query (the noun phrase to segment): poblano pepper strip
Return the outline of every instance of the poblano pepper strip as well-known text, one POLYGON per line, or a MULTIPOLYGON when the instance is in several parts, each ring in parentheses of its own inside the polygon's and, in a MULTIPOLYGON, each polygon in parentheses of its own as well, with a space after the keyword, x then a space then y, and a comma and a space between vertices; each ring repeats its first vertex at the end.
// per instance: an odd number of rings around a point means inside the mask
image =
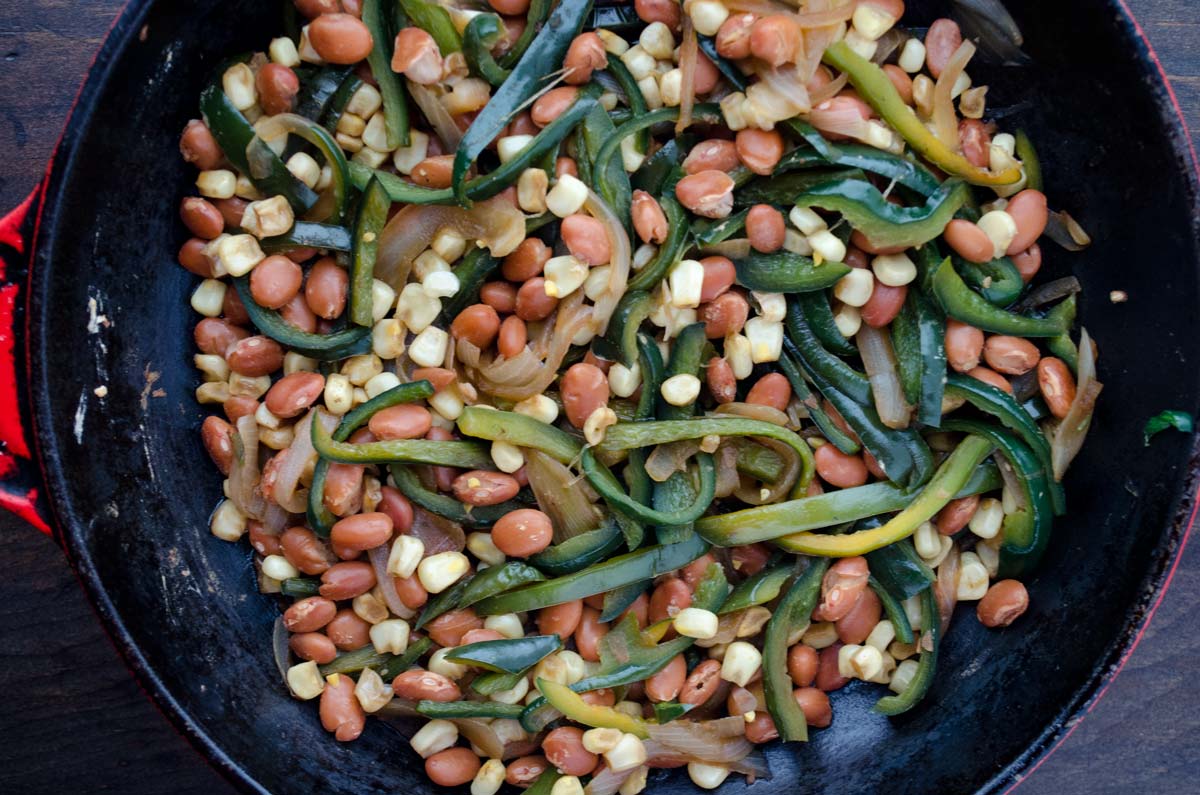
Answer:
POLYGON ((829 157, 811 148, 797 148, 783 157, 775 169, 776 174, 797 170, 830 165, 856 168, 885 177, 928 197, 937 192, 941 183, 927 168, 909 159, 862 144, 851 142, 840 142, 836 149, 836 156, 829 157))
POLYGON ((697 247, 704 248, 734 237, 744 232, 746 219, 749 213, 749 209, 742 209, 725 218, 696 221, 691 226, 693 240, 697 247))
POLYGON ((819 265, 812 259, 786 250, 768 254, 753 252, 735 261, 738 282, 752 290, 779 293, 802 293, 823 290, 834 285, 850 271, 850 267, 840 262, 823 262, 819 265))
POLYGON ((931 280, 932 293, 948 316, 990 333, 1027 337, 1054 337, 1067 333, 1068 327, 1061 318, 1053 317, 1040 318, 1018 315, 993 306, 982 296, 970 289, 954 269, 951 259, 946 257, 933 273, 931 280))
MULTIPOLYGON (((718 515, 706 516, 696 522, 696 532, 716 546, 729 547, 785 538, 798 531, 830 528, 859 519, 902 510, 912 502, 913 494, 888 481, 864 485, 718 515)), ((956 498, 998 489, 1003 483, 994 466, 984 465, 952 496, 956 498)))
POLYGON ((549 575, 559 576, 579 571, 607 558, 621 546, 622 540, 621 529, 615 520, 609 518, 594 530, 588 531, 544 550, 530 557, 528 561, 549 575))
POLYGON ((473 691, 481 695, 489 696, 495 693, 512 690, 526 677, 524 672, 516 674, 488 672, 477 676, 471 680, 470 687, 473 691))
POLYGON ((321 456, 336 462, 352 464, 393 463, 419 463, 473 469, 487 469, 493 465, 489 454, 483 444, 467 441, 432 441, 421 439, 401 439, 357 444, 335 441, 319 422, 313 422, 313 445, 321 456))
POLYGON ((601 152, 607 141, 612 140, 617 131, 603 107, 597 103, 582 121, 582 136, 587 157, 592 160, 591 187, 613 210, 627 230, 632 229, 630 210, 632 199, 632 190, 629 177, 620 158, 601 160, 597 155, 601 152))
POLYGON ((671 269, 681 260, 688 238, 688 230, 687 213, 675 197, 673 189, 662 194, 658 200, 668 221, 668 237, 659 247, 653 259, 630 279, 627 286, 627 291, 651 291, 658 285, 671 269))
MULTIPOLYGON (((615 162, 620 166, 620 161, 616 156, 622 140, 627 137, 649 129, 658 123, 678 121, 679 108, 661 108, 634 118, 617 128, 615 134, 606 139, 593 160, 594 167, 599 172, 609 164, 615 162)), ((719 105, 711 103, 700 103, 693 108, 693 123, 723 123, 723 118, 719 105)))
POLYGON ((280 592, 285 596, 298 599, 316 595, 319 593, 319 588, 321 584, 320 580, 316 578, 300 577, 284 579, 280 584, 280 592))
MULTIPOLYGON (((694 323, 681 330, 672 345, 663 380, 679 375, 702 376, 701 368, 704 351, 709 347, 704 324, 694 323)), ((690 470, 673 472, 665 481, 651 484, 651 507, 664 514, 676 512, 698 504, 699 490, 690 470)), ((695 405, 674 406, 661 397, 661 390, 655 390, 658 395, 654 415, 660 420, 675 420, 686 419, 695 413, 695 405)), ((659 544, 677 543, 693 533, 692 522, 673 525, 660 524, 656 529, 659 544)), ((699 451, 696 455, 697 468, 714 466, 711 454, 699 451)), ((632 465, 635 482, 641 479, 645 459, 638 455, 632 465)), ((646 448, 637 447, 639 454, 646 448)))
POLYGON ((413 639, 403 654, 394 656, 380 667, 377 671, 385 682, 390 682, 397 676, 412 667, 420 657, 426 653, 433 645, 432 641, 426 637, 413 639))
POLYGON ((486 598, 475 605, 477 614, 490 615, 536 610, 605 592, 616 587, 666 574, 684 566, 702 555, 708 548, 708 544, 696 536, 668 547, 659 546, 649 547, 610 559, 579 572, 486 598))
MULTIPOLYGON (((627 494, 612 471, 596 458, 592 447, 583 448, 581 456, 581 468, 592 486, 612 508, 636 522, 654 525, 681 525, 691 523, 701 516, 711 504, 715 496, 716 471, 711 456, 698 457, 697 462, 699 485, 695 500, 692 504, 669 510, 658 510, 648 507, 627 494)), ((634 423, 644 425, 650 423, 634 423)))
POLYGON ((607 592, 604 597, 602 608, 598 621, 605 623, 615 620, 626 610, 642 595, 653 582, 646 580, 619 587, 607 592))
MULTIPOLYGON (((634 118, 638 118, 649 111, 645 97, 629 70, 619 58, 614 57, 609 59, 605 68, 616 81, 625 95, 627 104, 634 118)), ((637 151, 643 155, 648 152, 651 141, 650 129, 646 129, 637 134, 637 151)))
POLYGON ((804 406, 808 412, 810 418, 826 439, 842 452, 851 455, 857 454, 861 448, 857 441, 834 423, 821 405, 819 400, 809 388, 799 365, 789 353, 783 351, 779 360, 780 369, 788 380, 795 396, 804 406))
POLYGON ((582 445, 576 438, 556 427, 542 422, 526 415, 476 407, 466 407, 457 421, 458 428, 464 435, 492 441, 505 441, 519 447, 530 447, 540 450, 561 463, 571 465, 582 449, 582 445))
POLYGON ((981 295, 991 304, 998 307, 1007 307, 1019 298, 1025 286, 1020 274, 1012 260, 1007 257, 1003 257, 984 263, 974 263, 954 257, 954 268, 966 284, 981 295))
POLYGON ((325 677, 334 674, 343 674, 356 673, 367 667, 376 667, 387 663, 393 655, 386 653, 378 653, 371 644, 353 651, 341 653, 330 662, 319 667, 320 674, 325 677))
MULTIPOLYGON (((452 173, 454 195, 460 204, 468 204, 471 198, 467 190, 466 172, 483 151, 500 133, 520 108, 560 69, 569 44, 580 31, 591 5, 591 0, 561 0, 550 15, 545 25, 538 31, 507 79, 476 117, 462 138, 455 156, 452 173)), ((449 51, 442 46, 443 55, 449 51)))
POLYGON ((897 369, 905 398, 909 404, 919 406, 921 398, 924 369, 924 361, 922 356, 920 335, 914 306, 916 298, 916 291, 910 288, 904 303, 890 326, 892 343, 896 355, 897 369))
POLYGON ((300 330, 283 319, 278 311, 264 308, 255 301, 250 291, 249 274, 234 278, 234 286, 251 322, 260 332, 290 349, 303 355, 323 361, 335 361, 370 350, 370 329, 356 326, 327 334, 319 334, 300 330))
POLYGON ((614 358, 618 358, 627 367, 631 368, 639 361, 638 344, 638 332, 641 326, 654 310, 654 300, 649 292, 640 290, 627 290, 619 301, 608 326, 604 341, 610 347, 614 358))
POLYGON ((853 369, 840 358, 828 353, 807 321, 798 301, 792 299, 789 303, 786 318, 788 336, 795 349, 795 356, 807 369, 811 369, 842 392, 863 404, 872 403, 873 397, 869 381, 865 374, 853 369))
POLYGON ((379 179, 372 179, 368 184, 360 202, 355 223, 353 261, 350 284, 349 316, 352 323, 365 327, 372 327, 374 323, 374 273, 380 235, 387 220, 391 202, 379 179))
POLYGON ((487 248, 472 247, 452 269, 459 282, 459 290, 452 296, 442 299, 442 312, 447 321, 447 327, 466 307, 479 302, 479 290, 488 279, 501 265, 501 259, 493 256, 487 248))
POLYGON ((794 204, 803 207, 817 207, 842 214, 851 227, 861 232, 872 244, 881 248, 908 248, 922 245, 940 236, 947 225, 969 197, 969 187, 959 180, 948 180, 920 206, 900 207, 889 202, 878 189, 865 180, 841 179, 815 186, 796 198, 794 204))
POLYGON ((793 583, 774 611, 765 628, 762 658, 762 673, 765 698, 768 710, 783 741, 807 741, 807 724, 803 711, 793 695, 793 683, 788 673, 788 640, 794 628, 809 621, 821 591, 821 582, 830 562, 826 559, 810 560, 808 567, 793 583))
POLYGON ((517 40, 500 58, 498 62, 501 67, 510 70, 518 63, 530 45, 545 23, 550 13, 552 5, 552 0, 532 0, 526 13, 525 18, 526 23, 517 40))
POLYGON ((1014 167, 998 172, 987 171, 973 165, 961 154, 953 150, 934 135, 903 100, 882 68, 854 52, 845 41, 835 43, 826 49, 823 56, 825 63, 845 73, 861 97, 879 113, 880 117, 899 133, 916 152, 943 171, 962 178, 973 184, 991 186, 1013 185, 1021 179, 1021 169, 1014 167))
POLYGON ((878 597, 887 619, 892 623, 896 639, 903 643, 913 643, 914 639, 913 629, 901 602, 873 575, 868 578, 868 584, 878 597))
POLYGON ((769 204, 782 207, 789 207, 797 203, 799 199, 815 189, 844 182, 857 182, 865 184, 866 175, 858 169, 832 168, 790 173, 766 177, 755 177, 734 193, 734 207, 747 207, 757 204, 769 204))
POLYGON ((372 74, 379 88, 384 116, 387 145, 393 149, 409 144, 409 127, 407 101, 401 78, 391 67, 395 36, 386 21, 385 0, 361 0, 361 18, 371 34, 373 45, 367 59, 372 74))
POLYGON ((991 442, 981 437, 972 435, 965 438, 941 465, 925 487, 906 508, 881 527, 842 535, 822 535, 810 532, 793 533, 777 541, 786 549, 804 554, 833 557, 846 557, 865 554, 912 535, 920 524, 929 520, 949 502, 969 481, 972 475, 994 448, 991 442))
POLYGON ((331 65, 321 68, 314 76, 304 83, 295 104, 295 112, 315 122, 319 122, 325 114, 339 90, 353 72, 353 66, 331 65))
POLYGON ((740 611, 750 607, 769 603, 778 597, 784 586, 794 573, 794 565, 786 564, 764 570, 748 578, 733 589, 718 612, 724 614, 740 611))
POLYGON ((562 648, 562 639, 557 635, 534 635, 518 638, 508 638, 478 642, 454 647, 445 657, 451 661, 495 672, 512 673, 519 673, 532 667, 546 657, 562 648))
POLYGON ((519 561, 508 561, 498 566, 489 567, 460 580, 446 590, 434 596, 426 605, 413 627, 419 629, 438 616, 451 610, 467 608, 485 599, 521 586, 544 581, 546 577, 532 565, 519 561))
POLYGON ((527 506, 514 500, 491 506, 469 506, 455 498, 426 488, 411 467, 402 465, 391 465, 389 470, 398 490, 414 504, 426 510, 472 529, 487 529, 507 513, 527 506))
POLYGON ((918 420, 929 427, 937 427, 941 424, 943 398, 947 369, 947 358, 945 348, 945 319, 931 300, 916 290, 910 290, 906 301, 905 310, 911 304, 915 322, 921 360, 920 393, 918 397, 918 420))
POLYGON ((836 325, 828 295, 821 291, 810 291, 790 297, 800 308, 810 330, 824 348, 833 353, 843 356, 856 356, 858 351, 852 340, 844 336, 836 325))
POLYGON ((665 143, 645 160, 639 169, 631 175, 631 186, 635 189, 644 190, 653 195, 661 194, 664 190, 669 176, 682 162, 684 153, 690 150, 693 139, 690 135, 684 134, 665 143))
POLYGON ((866 557, 873 577, 877 578, 882 586, 900 600, 907 600, 929 587, 936 581, 936 575, 917 553, 910 539, 906 539, 869 553, 866 557))
POLYGON ((1017 159, 1021 162, 1026 178, 1026 188, 1043 192, 1044 186, 1040 161, 1038 154, 1030 138, 1024 130, 1019 130, 1015 133, 1016 143, 1015 152, 1017 159))
POLYGON ((265 238, 260 241, 260 246, 264 253, 270 254, 286 252, 298 248, 314 248, 348 252, 353 248, 353 237, 349 229, 344 226, 304 221, 296 221, 288 232, 280 235, 265 238))
POLYGON ((510 704, 493 701, 455 701, 447 702, 420 700, 415 709, 422 716, 433 719, 487 718, 492 719, 518 719, 525 707, 520 704, 510 704))
POLYGON ((338 89, 336 94, 332 97, 325 111, 319 121, 326 130, 332 134, 336 134, 336 128, 341 119, 350 100, 364 83, 357 75, 351 73, 338 89))
MULTIPOLYGON (((639 422, 651 419, 655 416, 656 398, 660 393, 661 385, 666 375, 661 353, 655 340, 648 335, 637 334, 638 362, 642 378, 642 389, 636 409, 634 419, 639 422)), ((625 472, 625 478, 629 486, 630 498, 644 505, 651 505, 655 484, 644 467, 648 453, 642 447, 629 452, 625 472)))
POLYGON ((932 684, 940 642, 940 617, 933 589, 929 588, 922 592, 920 599, 922 635, 917 672, 903 693, 884 697, 877 702, 874 709, 884 715, 895 716, 908 711, 924 697, 932 684), (924 634, 929 634, 928 647, 925 646, 924 634))
POLYGON ((482 13, 472 18, 468 23, 463 33, 463 52, 471 73, 483 79, 494 87, 499 86, 508 78, 510 71, 497 63, 491 51, 500 42, 503 31, 503 24, 499 16, 489 13, 482 13))
POLYGON ((1068 330, 1063 333, 1047 340, 1047 347, 1051 353, 1064 361, 1074 374, 1078 374, 1078 348, 1071 338, 1069 330, 1074 324, 1077 306, 1077 300, 1075 295, 1071 295, 1048 311, 1046 317, 1062 324, 1068 330))
MULTIPOLYGON (((331 173, 330 185, 325 191, 320 202, 313 206, 304 220, 314 220, 339 225, 348 215, 350 177, 347 160, 343 151, 332 135, 322 126, 302 116, 288 113, 269 117, 257 130, 272 136, 284 133, 298 137, 313 146, 323 158, 331 173), (328 210, 323 216, 312 218, 312 213, 328 210)), ((249 177, 254 180, 274 172, 278 158, 265 140, 258 136, 256 131, 256 136, 247 147, 246 156, 249 177)))

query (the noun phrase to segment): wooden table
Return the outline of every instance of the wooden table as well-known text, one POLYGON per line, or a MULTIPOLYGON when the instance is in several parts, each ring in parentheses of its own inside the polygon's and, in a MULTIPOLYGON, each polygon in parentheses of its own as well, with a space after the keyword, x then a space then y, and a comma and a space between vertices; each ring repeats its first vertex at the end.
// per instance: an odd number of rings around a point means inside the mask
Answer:
MULTIPOLYGON (((33 793, 119 792, 217 795, 234 791, 173 729, 142 692, 110 644, 58 549, 50 540, 0 512, 0 556, 6 570, 0 588, 0 792, 33 793)), ((1185 551, 1175 581, 1137 651, 1093 712, 1021 789, 1023 795, 1189 792, 1200 767, 1200 690, 1191 678, 1200 657, 1200 618, 1193 608, 1200 600, 1200 544, 1185 551)), ((0 4, 0 206, 9 209, 22 199, 41 176, 81 79, 121 3, 116 0, 30 0, 0 4)), ((1162 58, 1194 131, 1200 132, 1200 23, 1192 0, 1129 0, 1162 58)))

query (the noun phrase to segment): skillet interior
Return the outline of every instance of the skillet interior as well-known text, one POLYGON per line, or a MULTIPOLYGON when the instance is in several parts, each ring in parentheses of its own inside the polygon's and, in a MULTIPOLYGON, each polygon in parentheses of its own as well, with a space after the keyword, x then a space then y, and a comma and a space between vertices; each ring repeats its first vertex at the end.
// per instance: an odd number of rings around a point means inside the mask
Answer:
MULTIPOLYGON (((174 210, 195 174, 179 159, 175 142, 210 71, 227 54, 259 47, 278 24, 276 3, 202 1, 186 4, 134 2, 90 79, 57 161, 41 229, 30 307, 31 385, 42 457, 66 546, 114 636, 174 719, 245 786, 277 792, 431 791, 401 733, 376 721, 352 746, 337 745, 320 727, 314 706, 292 702, 278 681, 269 646, 274 601, 255 592, 248 548, 216 542, 206 529, 221 484, 194 433, 204 413, 194 402, 189 295, 193 279, 173 262, 184 233, 174 210), (88 331, 90 301, 109 322, 88 331), (91 392, 101 382, 110 390, 102 401, 91 392)), ((990 107, 1034 99, 1017 117, 1041 147, 1052 203, 1071 209, 1097 241, 1083 256, 1046 246, 1049 276, 1075 273, 1085 284, 1081 315, 1101 346, 1101 378, 1106 384, 1090 443, 1067 480, 1071 514, 1059 523, 1042 571, 1030 582, 1032 607, 1015 629, 985 632, 964 608, 950 634, 937 684, 923 709, 893 721, 869 712, 878 688, 855 684, 835 696, 835 723, 806 746, 768 749, 774 780, 756 784, 755 792, 960 792, 1001 787, 1051 740, 1115 661, 1178 539, 1175 518, 1186 499, 1189 439, 1171 434, 1144 451, 1139 433, 1146 417, 1166 407, 1195 410, 1198 402, 1196 195, 1176 123, 1127 23, 1110 3, 1025 1, 1012 4, 1037 68, 974 71, 993 86, 990 107), (1113 289, 1129 291, 1129 303, 1109 305, 1113 289)), ((686 777, 656 773, 655 792, 688 789, 686 777)), ((931 19, 934 3, 912 3, 920 18, 931 19)))

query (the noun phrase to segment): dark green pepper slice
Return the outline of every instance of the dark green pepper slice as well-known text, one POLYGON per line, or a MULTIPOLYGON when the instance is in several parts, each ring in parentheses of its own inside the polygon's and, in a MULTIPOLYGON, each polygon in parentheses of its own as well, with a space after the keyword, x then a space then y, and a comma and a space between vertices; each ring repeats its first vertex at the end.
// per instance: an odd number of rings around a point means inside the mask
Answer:
POLYGON ((491 458, 481 444, 465 441, 432 441, 420 439, 408 439, 381 441, 359 444, 335 441, 319 422, 313 422, 313 446, 321 456, 340 463, 360 464, 381 463, 419 463, 473 469, 483 469, 492 467, 491 458))
POLYGON ((764 570, 740 583, 729 595, 719 611, 721 615, 772 602, 779 595, 784 586, 794 573, 794 565, 788 564, 764 570))
POLYGON ((998 308, 970 289, 954 269, 951 259, 946 257, 933 273, 930 284, 932 292, 947 315, 955 319, 991 333, 1028 337, 1055 337, 1066 333, 1068 327, 1061 318, 1055 317, 1038 318, 1019 315, 998 308))
POLYGON ((562 641, 558 635, 534 635, 518 638, 510 638, 477 642, 456 647, 446 655, 446 659, 491 671, 515 674, 531 668, 550 654, 562 648, 562 641))
POLYGON ((525 707, 520 704, 509 704, 493 701, 466 701, 444 702, 424 700, 417 702, 416 711, 423 716, 432 719, 487 718, 518 719, 525 707))
POLYGON ((884 613, 893 626, 896 639, 903 643, 913 643, 915 639, 911 625, 901 602, 872 575, 868 580, 869 587, 875 592, 880 601, 884 613))
POLYGON ((408 466, 392 465, 389 469, 397 489, 415 505, 466 527, 477 529, 489 528, 504 515, 510 512, 528 506, 515 501, 508 501, 494 506, 469 506, 453 497, 425 488, 417 474, 408 466))
POLYGON ((899 207, 888 202, 881 192, 868 182, 861 180, 845 179, 818 185, 795 199, 796 206, 816 207, 841 213, 853 228, 861 232, 874 245, 881 248, 908 248, 922 245, 940 236, 948 223, 967 200, 970 188, 959 180, 948 180, 920 207, 899 207))
POLYGON ((409 24, 423 29, 433 37, 443 57, 461 50, 461 40, 452 20, 445 8, 431 0, 399 0, 399 4, 408 18, 409 24))
POLYGON ((281 253, 298 248, 313 248, 349 252, 353 246, 353 240, 350 230, 343 226, 305 221, 296 221, 286 234, 264 238, 260 242, 260 247, 267 254, 281 253))
POLYGON ((917 671, 909 685, 902 694, 883 697, 874 706, 875 711, 891 716, 899 715, 913 708, 927 693, 932 683, 937 661, 938 650, 940 643, 940 618, 933 589, 929 588, 920 595, 921 623, 923 630, 929 637, 927 649, 923 638, 917 671))
POLYGON ((472 18, 465 28, 463 35, 463 51, 471 73, 483 79, 494 87, 501 85, 511 72, 497 63, 491 51, 500 42, 503 29, 503 24, 497 14, 483 13, 472 18))
POLYGON ((380 233, 386 223, 391 201, 379 180, 373 178, 367 186, 359 206, 355 226, 353 260, 351 273, 349 311, 350 320, 358 326, 373 327, 373 291, 374 273, 380 233))
POLYGON ((809 620, 820 594, 822 578, 829 565, 828 559, 811 560, 808 567, 795 581, 782 599, 766 625, 762 657, 762 672, 765 698, 768 710, 783 741, 807 741, 807 723, 803 712, 793 695, 793 683, 788 673, 788 638, 795 627, 809 620))
MULTIPOLYGON (((382 102, 388 146, 392 149, 409 144, 409 127, 407 103, 401 77, 391 67, 393 45, 395 37, 385 19, 385 0, 362 0, 361 18, 371 34, 374 43, 367 59, 372 75, 378 84, 382 102)), ((443 49, 443 54, 449 53, 443 49)))
POLYGON ((320 334, 302 331, 284 320, 278 311, 264 308, 253 299, 249 285, 249 275, 234 278, 234 285, 252 323, 260 332, 290 349, 303 355, 323 361, 335 361, 370 350, 370 329, 356 326, 328 334, 320 334))
POLYGON ((581 570, 608 557, 621 546, 622 538, 621 531, 615 520, 608 520, 596 529, 586 532, 546 549, 530 558, 530 563, 549 574, 559 576, 581 570))
POLYGON ((829 351, 842 356, 856 356, 858 351, 852 340, 845 337, 836 325, 828 295, 820 291, 812 291, 798 294, 791 298, 800 308, 808 327, 823 347, 829 351))
POLYGON ((754 252, 735 261, 738 282, 750 289, 776 293, 800 293, 821 290, 832 286, 850 271, 850 266, 836 262, 824 262, 818 265, 811 258, 785 251, 766 254, 754 252))

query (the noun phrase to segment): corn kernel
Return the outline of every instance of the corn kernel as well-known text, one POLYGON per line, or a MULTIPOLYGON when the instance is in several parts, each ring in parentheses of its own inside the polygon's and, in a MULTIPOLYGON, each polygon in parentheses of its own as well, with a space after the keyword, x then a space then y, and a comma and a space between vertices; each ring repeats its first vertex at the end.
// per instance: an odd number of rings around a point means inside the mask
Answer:
POLYGON ((231 198, 236 194, 237 176, 231 171, 222 169, 199 172, 195 184, 201 196, 213 199, 226 199, 231 198))
POLYGON ((501 163, 507 163, 519 156, 524 149, 532 142, 534 136, 528 135, 515 135, 502 137, 497 142, 497 151, 501 163))
POLYGON ((498 632, 507 638, 514 639, 524 637, 524 631, 522 622, 519 616, 512 613, 489 616, 484 621, 484 627, 498 632))
POLYGON ((393 153, 393 162, 398 172, 405 175, 410 175, 415 167, 427 157, 428 150, 429 136, 417 130, 410 130, 408 145, 397 148, 393 153))
POLYGON ((551 788, 550 795, 584 795, 584 788, 579 778, 572 775, 566 775, 555 781, 551 788))
POLYGON ((423 758, 427 758, 456 744, 458 739, 458 730, 455 724, 447 720, 439 719, 432 719, 413 735, 410 741, 410 746, 423 758))
POLYGON ((203 316, 213 318, 218 317, 222 314, 227 285, 222 281, 215 279, 205 279, 197 287, 191 296, 190 303, 192 309, 203 316))
POLYGON ((610 769, 615 772, 633 769, 645 763, 647 756, 645 748, 641 740, 633 734, 623 733, 616 745, 603 755, 610 769))
POLYGON ((681 373, 666 379, 660 388, 660 392, 664 400, 671 405, 683 407, 693 404, 698 397, 701 387, 701 383, 698 377, 689 373, 681 373))
POLYGON ((569 254, 552 258, 545 263, 544 270, 546 295, 553 297, 562 298, 568 296, 581 287, 589 274, 588 264, 569 254))
POLYGON ((725 357, 731 368, 735 377, 739 380, 749 377, 753 369, 753 362, 750 342, 743 334, 731 334, 726 337, 724 349, 725 357))
POLYGON ((911 659, 906 659, 899 663, 892 675, 889 682, 889 689, 898 694, 902 693, 907 690, 915 677, 919 667, 918 661, 911 659))
POLYGON ((247 518, 237 506, 230 499, 221 502, 211 517, 210 528, 213 534, 224 541, 238 541, 247 530, 247 518))
POLYGON ((675 615, 672 625, 679 634, 688 637, 700 639, 710 639, 716 636, 718 625, 718 619, 715 613, 704 609, 688 607, 681 610, 675 615))
POLYGON ((839 640, 834 622, 818 622, 811 625, 802 637, 802 642, 806 645, 819 650, 831 646, 839 640))
POLYGON ((224 236, 219 242, 216 248, 216 255, 221 267, 225 273, 237 277, 246 275, 266 256, 262 250, 256 238, 248 234, 224 236))
POLYGON ((959 601, 976 601, 982 599, 987 592, 989 585, 988 572, 977 554, 973 552, 964 552, 961 557, 957 590, 957 597, 959 601))
POLYGON ((744 328, 745 336, 749 342, 751 358, 754 363, 761 363, 778 361, 782 353, 783 331, 783 324, 779 322, 772 322, 760 317, 755 317, 747 321, 744 328))
POLYGON ((453 648, 438 649, 429 659, 428 670, 454 680, 458 680, 467 674, 469 670, 467 666, 447 659, 447 655, 453 652, 453 648))
POLYGON ((311 660, 290 667, 287 672, 287 680, 289 688, 294 696, 302 700, 310 700, 319 696, 324 691, 325 681, 321 676, 317 664, 311 660))
POLYGON ((725 781, 729 774, 729 769, 723 766, 695 761, 688 763, 687 768, 689 777, 696 786, 708 790, 716 789, 725 781))
POLYGON ((1017 226, 1013 216, 1003 210, 994 210, 985 214, 978 220, 977 224, 985 233, 994 246, 993 257, 998 258, 1004 256, 1009 246, 1015 238, 1017 233, 1017 226))
POLYGON ((844 304, 858 308, 863 306, 869 301, 874 289, 874 276, 870 270, 861 268, 855 268, 838 280, 833 289, 834 297, 844 304))
POLYGON ((672 305, 679 308, 694 308, 699 307, 704 277, 704 267, 696 260, 684 259, 673 267, 669 275, 669 282, 672 305))
POLYGON ((441 366, 444 362, 449 341, 447 333, 443 330, 434 326, 429 326, 419 333, 413 340, 409 350, 409 355, 413 362, 424 367, 430 367, 441 366))
POLYGON ((706 36, 715 36, 729 15, 728 9, 718 0, 691 0, 685 3, 685 10, 691 18, 697 33, 706 36))
POLYGON ((757 304, 759 316, 764 320, 770 322, 782 322, 786 315, 787 305, 785 295, 778 293, 752 291, 751 295, 757 304))
POLYGON ((237 63, 225 70, 222 76, 222 89, 232 104, 240 111, 244 111, 252 107, 257 103, 258 97, 254 74, 250 67, 244 63, 237 63))
POLYGON ((898 60, 898 66, 909 74, 915 74, 921 71, 925 65, 926 55, 926 49, 923 43, 915 38, 908 38, 902 48, 898 60))
POLYGON ((628 69, 635 81, 639 81, 653 74, 656 67, 656 59, 651 55, 639 44, 631 47, 620 55, 620 60, 628 69))
POLYGON ((613 395, 623 398, 627 398, 633 395, 641 385, 641 375, 640 366, 635 364, 631 369, 618 361, 611 366, 608 375, 610 389, 613 395))
POLYGON ((614 728, 593 728, 584 732, 582 739, 583 747, 590 752, 596 754, 605 754, 615 749, 622 738, 622 732, 614 728))
POLYGON ((372 645, 377 652, 381 653, 402 654, 407 650, 410 639, 410 625, 402 619, 392 618, 375 623, 369 630, 369 635, 372 645))
POLYGON ((470 788, 471 795, 495 795, 503 784, 505 780, 506 768, 503 762, 498 759, 488 759, 480 768, 472 782, 470 788))
POLYGON ((268 50, 268 54, 272 62, 291 68, 300 65, 300 57, 295 44, 289 37, 279 37, 271 41, 268 50))
POLYGON ((475 532, 468 535, 466 541, 466 549, 482 562, 490 566, 502 565, 506 558, 505 554, 496 546, 491 537, 490 533, 482 532, 475 532))
POLYGON ((735 641, 728 645, 722 663, 720 678, 743 687, 749 682, 761 667, 762 659, 761 651, 746 641, 735 641))

